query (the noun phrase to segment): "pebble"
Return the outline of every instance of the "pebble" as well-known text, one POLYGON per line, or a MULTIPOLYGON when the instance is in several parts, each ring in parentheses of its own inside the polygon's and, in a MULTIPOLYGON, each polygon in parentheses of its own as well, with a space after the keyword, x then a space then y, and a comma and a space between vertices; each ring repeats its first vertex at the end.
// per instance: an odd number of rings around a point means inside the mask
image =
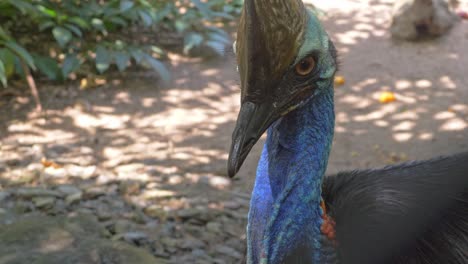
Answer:
POLYGON ((56 190, 62 193, 62 194, 67 196, 70 195, 78 193, 82 192, 81 191, 79 188, 71 185, 62 185, 58 187, 57 186, 56 190))
POLYGON ((206 226, 206 227, 209 232, 216 233, 221 233, 221 224, 216 222, 209 222, 206 226))
POLYGON ((41 209, 47 209, 52 208, 56 200, 54 197, 36 197, 32 200, 35 206, 41 209))
POLYGON ((106 190, 102 187, 91 187, 86 189, 85 188, 83 198, 86 199, 95 199, 106 194, 106 190))
POLYGON ((57 197, 59 198, 63 196, 60 192, 52 190, 41 188, 18 188, 15 193, 16 196, 20 198, 27 199, 35 197, 39 197, 48 196, 57 197))
POLYGON ((160 219, 164 221, 166 220, 168 216, 168 212, 164 210, 164 209, 157 205, 150 205, 144 209, 144 213, 150 217, 160 219))
POLYGON ((8 192, 4 191, 0 191, 0 202, 1 202, 7 199, 11 194, 8 192))
POLYGON ((125 195, 134 195, 139 193, 140 191, 141 186, 140 182, 136 181, 122 181, 121 183, 120 181, 119 190, 120 194, 125 195))
POLYGON ((65 201, 67 205, 71 205, 78 202, 82 200, 83 194, 81 191, 79 192, 68 195, 65 199, 65 201))
POLYGON ((242 254, 238 252, 238 251, 233 248, 221 245, 219 245, 216 247, 216 251, 221 254, 229 256, 236 259, 240 259, 242 258, 242 254))

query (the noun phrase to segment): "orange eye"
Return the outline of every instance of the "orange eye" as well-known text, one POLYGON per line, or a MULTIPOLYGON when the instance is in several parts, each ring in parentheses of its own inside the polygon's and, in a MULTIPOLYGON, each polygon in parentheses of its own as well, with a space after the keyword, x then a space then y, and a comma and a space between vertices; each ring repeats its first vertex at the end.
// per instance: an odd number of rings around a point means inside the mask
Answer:
POLYGON ((307 57, 299 62, 295 67, 295 70, 298 75, 305 76, 311 73, 314 69, 316 64, 314 58, 310 57, 307 57))

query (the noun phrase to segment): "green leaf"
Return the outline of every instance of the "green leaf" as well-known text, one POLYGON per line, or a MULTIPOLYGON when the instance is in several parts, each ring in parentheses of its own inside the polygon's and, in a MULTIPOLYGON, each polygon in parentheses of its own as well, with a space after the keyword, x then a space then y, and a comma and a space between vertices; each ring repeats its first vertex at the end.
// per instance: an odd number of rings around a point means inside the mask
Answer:
POLYGON ((150 55, 149 54, 145 54, 144 58, 146 63, 158 73, 163 82, 167 83, 170 81, 171 77, 170 73, 164 64, 158 60, 154 58, 150 55))
POLYGON ((210 19, 211 17, 211 11, 207 5, 207 4, 202 2, 199 0, 192 0, 192 2, 204 17, 210 19))
POLYGON ((128 65, 130 58, 129 54, 123 51, 117 51, 113 53, 113 56, 115 60, 115 62, 120 72, 123 72, 128 66, 128 65))
POLYGON ((35 63, 40 72, 47 76, 50 80, 59 80, 61 77, 61 72, 57 63, 55 60, 49 57, 42 56, 36 55, 34 58, 35 63))
POLYGON ((39 24, 39 31, 41 31, 41 32, 46 30, 56 25, 55 24, 55 23, 56 22, 48 20, 50 21, 46 21, 39 24))
POLYGON ((70 22, 78 26, 83 29, 88 29, 89 27, 89 23, 87 21, 80 17, 72 17, 68 19, 70 22))
POLYGON ((73 37, 71 32, 65 28, 63 27, 57 26, 59 27, 55 27, 52 31, 54 37, 60 46, 63 48, 71 41, 72 37, 73 37))
POLYGON ((40 5, 37 7, 39 11, 40 11, 45 15, 52 18, 56 18, 57 17, 57 13, 56 11, 45 7, 45 6, 40 5))
POLYGON ((153 19, 151 15, 147 12, 143 10, 139 10, 138 13, 143 22, 145 26, 151 26, 153 22, 153 19))
POLYGON ((91 21, 92 26, 96 29, 102 31, 103 33, 107 31, 106 30, 104 23, 101 19, 95 18, 94 17, 91 21))
POLYGON ((4 86, 2 87, 6 87, 7 86, 7 82, 6 71, 5 67, 2 61, 0 59, 0 83, 4 86))
POLYGON ((14 6, 19 10, 20 10, 22 14, 24 14, 28 12, 33 12, 35 11, 35 7, 31 4, 26 1, 18 0, 10 0, 9 3, 14 6))
POLYGON ((66 79, 68 75, 76 70, 80 67, 81 63, 79 59, 77 58, 75 54, 68 54, 64 61, 63 62, 61 67, 62 69, 62 76, 66 79))
POLYGON ((5 42, 4 45, 6 47, 19 57, 23 61, 28 65, 31 69, 36 70, 36 69, 33 58, 32 57, 27 50, 26 50, 21 46, 17 44, 17 43, 13 41, 8 41, 10 42, 5 42))
POLYGON ((186 55, 187 54, 191 51, 190 50, 202 44, 203 40, 203 36, 201 34, 192 32, 192 33, 187 34, 184 39, 184 47, 183 51, 186 55))
POLYGON ((100 45, 100 46, 97 47, 96 52, 96 67, 99 73, 103 73, 109 68, 111 61, 111 57, 107 49, 100 45))
POLYGON ((211 32, 213 33, 208 33, 208 38, 212 41, 224 43, 225 45, 229 45, 231 44, 231 40, 223 34, 217 34, 219 33, 211 32))
POLYGON ((0 38, 4 40, 10 40, 11 38, 9 34, 0 26, 0 38))
POLYGON ((226 45, 224 43, 216 41, 208 41, 204 44, 209 48, 217 55, 221 57, 225 55, 225 49, 226 45))
POLYGON ((125 0, 121 0, 120 3, 120 10, 121 12, 125 12, 132 8, 134 6, 134 2, 132 1, 125 0))
POLYGON ((0 59, 4 64, 6 75, 7 78, 11 77, 14 74, 15 70, 15 59, 17 58, 16 55, 9 50, 5 48, 1 49, 0 50, 0 59))
POLYGON ((120 17, 112 17, 107 20, 111 22, 114 24, 119 25, 123 27, 124 27, 128 26, 128 22, 124 19, 120 17))
POLYGON ((77 36, 81 38, 83 36, 82 32, 79 27, 76 26, 72 24, 65 24, 64 27, 65 27, 75 34, 77 36))
POLYGON ((140 64, 145 54, 144 53, 141 49, 135 47, 131 47, 129 50, 129 51, 131 55, 135 60, 137 64, 140 64))

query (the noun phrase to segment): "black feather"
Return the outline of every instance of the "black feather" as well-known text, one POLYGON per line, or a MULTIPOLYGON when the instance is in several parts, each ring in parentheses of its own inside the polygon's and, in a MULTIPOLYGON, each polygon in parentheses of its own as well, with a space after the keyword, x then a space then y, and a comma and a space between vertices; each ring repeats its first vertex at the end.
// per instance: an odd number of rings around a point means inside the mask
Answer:
POLYGON ((468 264, 468 152, 458 155, 388 167, 378 170, 356 171, 329 177, 324 180, 323 195, 331 216, 336 222, 336 231, 340 263, 351 264, 384 263, 468 264))

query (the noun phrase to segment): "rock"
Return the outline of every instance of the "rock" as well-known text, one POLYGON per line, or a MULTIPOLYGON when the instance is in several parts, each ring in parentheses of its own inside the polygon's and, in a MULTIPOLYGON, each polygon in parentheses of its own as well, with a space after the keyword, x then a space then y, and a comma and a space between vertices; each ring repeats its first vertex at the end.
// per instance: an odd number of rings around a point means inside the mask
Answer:
POLYGON ((11 194, 11 193, 4 191, 0 191, 0 202, 2 202, 6 200, 11 194))
POLYGON ((241 206, 241 204, 236 201, 225 201, 224 203, 223 201, 223 206, 225 209, 229 209, 234 210, 239 209, 241 206))
POLYGON ((105 210, 98 210, 96 213, 96 215, 99 221, 103 222, 111 219, 112 218, 112 214, 109 211, 105 210))
POLYGON ((164 190, 157 189, 153 189, 151 190, 147 190, 143 192, 143 198, 146 199, 157 199, 164 198, 173 197, 177 195, 174 191, 164 190))
POLYGON ((23 199, 29 199, 35 197, 39 197, 48 196, 60 198, 63 196, 60 192, 52 190, 41 188, 18 188, 15 193, 16 196, 23 199))
POLYGON ((220 176, 203 176, 200 178, 200 182, 208 185, 212 187, 220 189, 224 189, 230 186, 232 182, 229 178, 220 176))
POLYGON ((31 202, 23 201, 19 201, 14 204, 13 211, 17 214, 23 214, 32 211, 33 207, 33 205, 31 202))
POLYGON ((140 182, 136 181, 122 181, 119 186, 119 190, 120 194, 125 195, 134 195, 139 193, 140 191, 141 186, 140 182))
POLYGON ((132 229, 133 229, 134 225, 134 224, 127 220, 120 219, 116 221, 114 225, 114 231, 116 234, 120 234, 128 232, 132 229))
POLYGON ((88 179, 92 178, 96 176, 97 167, 95 166, 81 166, 71 165, 66 167, 66 170, 69 176, 84 179, 88 179))
POLYGON ((159 240, 165 247, 174 248, 179 244, 180 244, 180 242, 179 240, 168 237, 163 237, 160 239, 159 240))
POLYGON ((51 166, 52 167, 49 167, 45 168, 43 174, 44 178, 66 178, 68 175, 68 173, 66 169, 62 167, 58 168, 55 168, 51 166))
POLYGON ((193 218, 199 216, 201 214, 201 210, 199 210, 196 208, 186 208, 188 209, 183 209, 178 211, 177 214, 178 217, 185 219, 193 218))
POLYGON ((155 218, 157 218, 163 221, 165 221, 166 220, 168 216, 168 212, 164 210, 164 209, 157 205, 150 205, 144 209, 144 213, 150 217, 155 218))
POLYGON ((221 233, 221 228, 222 228, 220 223, 214 222, 209 222, 206 226, 206 227, 208 231, 208 232, 217 233, 221 233))
POLYGON ((242 258, 242 254, 238 252, 238 251, 233 248, 221 245, 219 245, 216 247, 216 251, 221 254, 229 256, 236 259, 240 259, 242 258))
POLYGON ((105 188, 101 187, 97 187, 93 186, 84 190, 84 193, 83 198, 86 199, 95 199, 106 194, 106 192, 105 188))
POLYGON ((81 201, 83 197, 83 193, 81 191, 76 193, 68 195, 65 199, 65 201, 67 205, 71 205, 80 201, 81 201))
POLYGON ((35 206, 41 209, 48 209, 52 208, 56 200, 54 197, 36 197, 32 200, 35 206))
POLYGON ((140 244, 142 240, 146 240, 148 239, 148 235, 142 232, 125 232, 127 233, 119 234, 118 234, 112 237, 112 240, 118 240, 122 239, 129 243, 140 244))
POLYGON ((395 2, 393 13, 393 19, 391 27, 391 32, 394 37, 407 40, 416 40, 422 37, 435 36, 440 36, 450 29, 458 19, 455 13, 450 10, 447 0, 399 0, 395 2))
POLYGON ((206 246, 206 244, 202 241, 198 239, 194 238, 185 238, 183 242, 179 244, 179 248, 184 249, 196 249, 205 248, 206 246))
POLYGON ((62 185, 58 187, 57 186, 56 190, 63 194, 65 196, 72 195, 77 193, 81 193, 82 191, 77 187, 70 185, 62 185))
POLYGON ((19 221, 8 226, 0 226, 0 263, 44 263, 51 264, 74 263, 100 264, 104 263, 109 264, 126 264, 130 263, 149 264, 167 264, 166 260, 154 257, 146 251, 137 248, 129 244, 118 241, 113 241, 103 238, 104 229, 90 217, 82 215, 77 215, 74 217, 50 217, 38 216, 26 218, 19 221))

